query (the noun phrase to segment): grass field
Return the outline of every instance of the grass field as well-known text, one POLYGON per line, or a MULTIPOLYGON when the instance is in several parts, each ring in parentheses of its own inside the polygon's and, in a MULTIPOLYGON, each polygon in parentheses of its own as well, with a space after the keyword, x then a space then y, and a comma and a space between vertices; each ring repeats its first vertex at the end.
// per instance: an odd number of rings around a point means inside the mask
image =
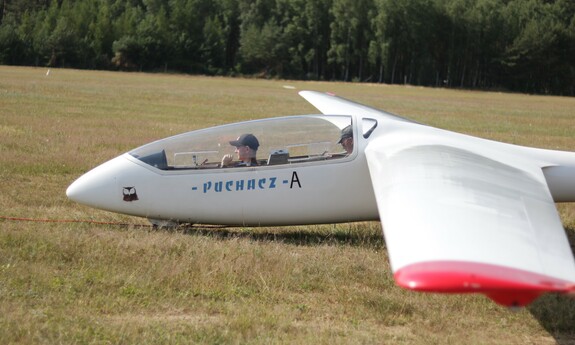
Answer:
MULTIPOLYGON (((0 218, 0 302, 0 344, 271 344, 575 344, 575 300, 555 295, 546 295, 527 308, 515 312, 501 307, 480 295, 450 296, 407 292, 394 286, 379 223, 359 223, 305 227, 150 230, 145 220, 95 210, 67 201, 64 191, 72 181, 91 168, 126 151, 153 140, 194 129, 246 119, 318 112, 284 84, 301 89, 328 91, 438 127, 512 143, 556 149, 575 150, 575 98, 567 98, 380 85, 194 77, 177 75, 99 72, 0 66, 0 218), (87 223, 38 222, 9 220, 5 217, 59 220, 85 220, 128 223, 124 226, 87 223)), ((561 217, 570 237, 575 233, 575 204, 559 205, 561 217)))

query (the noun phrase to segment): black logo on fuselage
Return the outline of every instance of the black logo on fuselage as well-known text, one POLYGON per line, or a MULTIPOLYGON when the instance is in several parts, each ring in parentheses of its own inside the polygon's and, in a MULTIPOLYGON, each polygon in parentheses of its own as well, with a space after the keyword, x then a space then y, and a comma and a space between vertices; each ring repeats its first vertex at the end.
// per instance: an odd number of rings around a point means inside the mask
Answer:
POLYGON ((136 191, 135 187, 131 186, 133 187, 123 187, 123 200, 127 202, 135 201, 138 200, 137 192, 136 191))

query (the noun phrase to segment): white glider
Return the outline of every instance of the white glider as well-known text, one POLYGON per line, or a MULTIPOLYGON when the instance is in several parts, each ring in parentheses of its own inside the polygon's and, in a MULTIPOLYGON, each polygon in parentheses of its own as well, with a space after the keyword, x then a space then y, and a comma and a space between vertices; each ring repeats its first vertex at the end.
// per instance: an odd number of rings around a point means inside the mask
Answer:
POLYGON ((100 209, 147 218, 155 225, 182 223, 238 225, 294 225, 344 222, 381 219, 394 277, 398 285, 411 290, 450 293, 480 292, 505 306, 525 306, 545 292, 575 293, 575 262, 554 202, 575 202, 575 153, 522 147, 468 136, 427 126, 328 94, 302 90, 301 95, 325 115, 291 116, 245 122, 190 132, 150 143, 102 164, 76 180, 67 190, 68 197, 77 202, 100 209), (238 136, 252 133, 259 141, 257 160, 251 166, 221 167, 221 158, 239 145, 238 136), (343 153, 338 143, 343 133, 353 138, 353 151, 343 153))

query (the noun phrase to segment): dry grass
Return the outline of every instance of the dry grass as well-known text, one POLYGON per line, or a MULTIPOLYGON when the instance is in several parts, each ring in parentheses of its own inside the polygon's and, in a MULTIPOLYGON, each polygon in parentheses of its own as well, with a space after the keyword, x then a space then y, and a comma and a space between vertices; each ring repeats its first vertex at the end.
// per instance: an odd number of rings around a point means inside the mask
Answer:
MULTIPOLYGON (((260 344, 277 343, 361 344, 368 343, 431 344, 459 343, 482 344, 575 344, 575 302, 562 296, 545 296, 527 309, 512 313, 479 295, 451 296, 412 293, 394 287, 379 223, 363 223, 302 227, 154 231, 134 226, 113 226, 76 223, 43 223, 0 220, 0 344, 82 343, 91 344, 139 343, 143 344, 202 343, 260 344)), ((81 219, 146 224, 143 220, 86 208, 67 201, 64 192, 67 186, 82 173, 105 160, 152 140, 193 129, 246 119, 317 112, 293 91, 281 87, 287 84, 303 89, 330 91, 440 127, 518 144, 575 150, 575 99, 378 85, 275 81, 62 70, 52 70, 48 77, 45 69, 0 67, 0 216, 60 219, 81 219)), ((575 206, 560 205, 561 217, 571 236, 575 231, 575 206)))

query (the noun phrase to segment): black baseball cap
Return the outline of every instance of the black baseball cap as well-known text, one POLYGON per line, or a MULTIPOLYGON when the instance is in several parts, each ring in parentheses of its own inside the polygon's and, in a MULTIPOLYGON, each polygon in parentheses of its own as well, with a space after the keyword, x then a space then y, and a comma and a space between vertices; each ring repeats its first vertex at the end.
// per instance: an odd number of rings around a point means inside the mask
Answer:
POLYGON ((259 142, 257 138, 252 134, 243 134, 235 140, 229 142, 230 144, 231 145, 236 147, 243 146, 247 146, 256 151, 259 147, 259 142))
POLYGON ((351 125, 349 125, 342 129, 341 134, 340 141, 339 139, 338 144, 341 144, 344 139, 349 138, 353 138, 353 129, 351 125))

